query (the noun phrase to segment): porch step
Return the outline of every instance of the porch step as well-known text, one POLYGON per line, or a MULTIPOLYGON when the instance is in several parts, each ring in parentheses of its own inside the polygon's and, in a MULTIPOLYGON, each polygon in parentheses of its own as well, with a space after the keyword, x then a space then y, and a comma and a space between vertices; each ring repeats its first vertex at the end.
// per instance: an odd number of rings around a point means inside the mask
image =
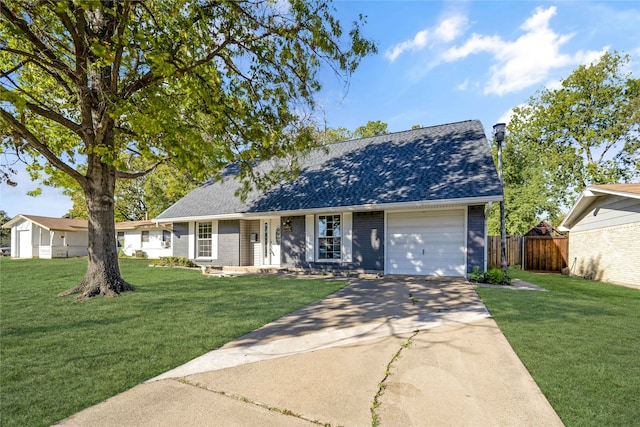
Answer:
POLYGON ((201 266, 203 274, 219 276, 228 276, 248 274, 258 274, 262 273, 267 274, 274 274, 283 271, 283 269, 272 267, 248 266, 224 266, 220 267, 214 266, 201 266))

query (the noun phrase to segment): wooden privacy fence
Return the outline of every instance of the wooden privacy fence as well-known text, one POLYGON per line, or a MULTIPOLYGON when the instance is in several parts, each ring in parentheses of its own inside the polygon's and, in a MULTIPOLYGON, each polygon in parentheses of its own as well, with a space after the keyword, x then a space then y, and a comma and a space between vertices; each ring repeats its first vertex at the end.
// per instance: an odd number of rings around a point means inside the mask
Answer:
MULTIPOLYGON (((563 268, 567 267, 568 249, 568 237, 532 236, 508 236, 506 248, 507 265, 520 265, 524 270, 535 271, 560 272, 563 268)), ((500 236, 488 236, 488 248, 487 253, 489 266, 501 267, 501 240, 500 236)))
MULTIPOLYGON (((507 264, 508 266, 517 265, 521 265, 522 257, 522 242, 523 236, 507 236, 506 241, 506 252, 507 264)), ((501 236, 488 236, 488 242, 487 259, 488 265, 500 268, 502 264, 501 251, 501 236)))

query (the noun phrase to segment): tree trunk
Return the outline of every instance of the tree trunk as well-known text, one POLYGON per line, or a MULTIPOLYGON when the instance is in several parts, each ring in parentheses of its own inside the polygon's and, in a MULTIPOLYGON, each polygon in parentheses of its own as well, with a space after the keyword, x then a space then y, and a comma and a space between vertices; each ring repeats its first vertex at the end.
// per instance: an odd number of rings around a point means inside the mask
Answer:
POLYGON ((88 267, 85 276, 79 285, 61 294, 61 296, 79 293, 77 299, 84 300, 98 295, 111 296, 116 296, 123 292, 135 289, 121 277, 117 254, 114 209, 114 197, 116 174, 115 167, 102 163, 94 156, 90 156, 90 161, 87 176, 89 180, 88 186, 84 189, 88 214, 88 267))

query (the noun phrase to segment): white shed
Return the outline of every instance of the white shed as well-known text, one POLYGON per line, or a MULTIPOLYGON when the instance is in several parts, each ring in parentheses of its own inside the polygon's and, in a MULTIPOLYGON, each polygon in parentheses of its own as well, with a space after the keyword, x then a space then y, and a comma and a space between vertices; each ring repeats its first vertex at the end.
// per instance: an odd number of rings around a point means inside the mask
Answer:
POLYGON ((15 217, 3 225, 3 228, 11 228, 11 258, 63 258, 87 255, 88 237, 88 224, 86 220, 79 220, 63 218, 54 218, 22 214, 15 217))
POLYGON ((571 273, 601 281, 640 287, 640 183, 597 185, 587 188, 581 195, 560 226, 561 231, 569 230, 569 251, 568 262, 571 273))

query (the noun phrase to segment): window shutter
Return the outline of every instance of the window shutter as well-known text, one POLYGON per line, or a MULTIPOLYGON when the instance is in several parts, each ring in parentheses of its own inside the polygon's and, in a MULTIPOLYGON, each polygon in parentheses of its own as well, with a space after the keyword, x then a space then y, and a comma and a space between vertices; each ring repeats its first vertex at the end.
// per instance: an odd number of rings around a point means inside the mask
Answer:
POLYGON ((188 225, 188 258, 192 260, 195 259, 195 251, 196 239, 195 232, 196 234, 195 222, 189 222, 188 225))
POLYGON ((313 262, 315 259, 315 246, 314 242, 315 238, 315 215, 305 215, 305 226, 306 262, 313 262))
POLYGON ((342 262, 352 262, 352 220, 353 214, 350 212, 346 212, 342 214, 342 262))
POLYGON ((212 242, 211 255, 212 259, 218 259, 218 221, 212 221, 212 242))

